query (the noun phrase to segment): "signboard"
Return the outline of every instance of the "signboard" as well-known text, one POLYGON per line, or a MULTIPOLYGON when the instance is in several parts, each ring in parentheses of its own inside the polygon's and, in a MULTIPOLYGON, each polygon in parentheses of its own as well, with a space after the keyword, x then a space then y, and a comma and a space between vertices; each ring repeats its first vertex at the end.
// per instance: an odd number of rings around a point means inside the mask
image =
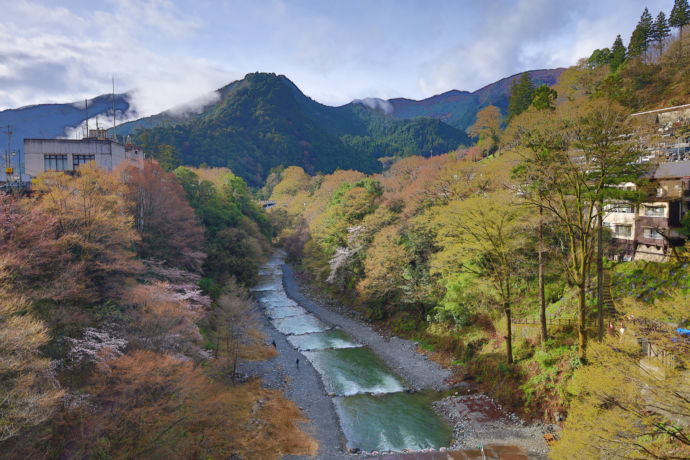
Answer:
POLYGON ((11 167, 9 167, 5 169, 5 173, 9 175, 9 174, 13 174, 13 168, 11 167))

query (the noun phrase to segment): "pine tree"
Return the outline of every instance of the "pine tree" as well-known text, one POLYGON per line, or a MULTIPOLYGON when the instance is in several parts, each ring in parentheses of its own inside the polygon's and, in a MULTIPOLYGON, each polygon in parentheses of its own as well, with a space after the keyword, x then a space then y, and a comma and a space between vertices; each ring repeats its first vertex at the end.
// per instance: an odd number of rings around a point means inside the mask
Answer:
POLYGON ((663 48, 664 42, 670 35, 670 27, 665 15, 663 11, 660 11, 653 26, 651 37, 657 44, 659 51, 659 55, 663 54, 663 48))
POLYGON ((535 89, 534 85, 528 73, 523 73, 519 79, 520 80, 514 80, 511 88, 511 92, 508 109, 508 113, 509 119, 525 111, 531 105, 535 89))
POLYGON ((618 34, 611 48, 610 64, 612 71, 616 71, 625 60, 626 58, 626 48, 621 38, 620 34, 618 34))
POLYGON ((628 50, 630 56, 643 56, 648 49, 650 41, 651 41, 654 24, 652 17, 647 8, 646 7, 637 25, 632 34, 630 41, 628 50))
POLYGON ((683 27, 689 23, 690 23, 690 7, 687 0, 675 0, 668 22, 670 26, 679 29, 680 45, 679 49, 682 54, 682 37, 683 27))

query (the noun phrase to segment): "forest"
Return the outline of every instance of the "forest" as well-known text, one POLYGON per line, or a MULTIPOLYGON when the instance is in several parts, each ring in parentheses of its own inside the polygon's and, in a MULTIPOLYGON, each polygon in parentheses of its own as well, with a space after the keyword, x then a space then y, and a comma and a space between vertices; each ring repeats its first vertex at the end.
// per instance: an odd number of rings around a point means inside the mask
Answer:
POLYGON ((2 387, 0 402, 0 450, 3 458, 226 458, 231 454, 247 458, 268 458, 283 454, 311 454, 316 443, 297 426, 303 418, 299 409, 278 391, 261 388, 257 381, 240 378, 235 371, 238 360, 263 360, 276 354, 252 324, 247 287, 252 284, 260 263, 269 252, 272 229, 245 182, 226 169, 179 169, 166 173, 155 160, 147 160, 142 169, 131 166, 109 174, 90 163, 82 166, 75 176, 49 171, 38 178, 31 196, 0 196, 0 372, 2 387))
POLYGON ((228 167, 252 186, 260 186, 272 168, 281 165, 299 165, 312 174, 319 172, 328 173, 340 168, 353 168, 372 173, 381 169, 377 158, 393 156, 426 155, 444 152, 469 143, 469 138, 464 132, 435 119, 427 118, 400 120, 389 117, 356 104, 334 107, 320 104, 305 96, 287 77, 264 73, 253 73, 221 90, 222 98, 216 105, 188 121, 134 130, 132 136, 168 170, 181 165, 207 165, 228 167))
MULTIPOLYGON (((666 260, 624 260, 605 221, 607 212, 622 206, 634 209, 658 193, 652 175, 656 164, 639 160, 649 151, 631 118, 632 113, 690 103, 690 7, 687 0, 676 0, 670 14, 644 11, 626 47, 621 36, 563 72, 555 85, 536 85, 527 72, 513 82, 507 112, 492 104, 481 109, 465 133, 434 118, 394 119, 356 105, 327 108, 306 97, 287 78, 258 72, 227 88, 218 105, 183 123, 142 126, 131 134, 150 154, 141 168, 127 165, 109 173, 88 162, 72 174, 50 171, 37 176, 29 191, 0 194, 0 458, 259 459, 317 455, 318 442, 305 431, 305 411, 283 393, 237 371, 240 361, 264 362, 279 353, 259 329, 250 289, 257 281, 260 268, 277 246, 285 250, 301 281, 354 312, 377 329, 412 340, 426 354, 452 371, 452 385, 467 383, 524 419, 560 425, 549 451, 551 459, 690 459, 690 352, 677 331, 690 328, 690 211, 679 217, 680 244, 659 233, 672 250, 666 260)), ((672 127, 686 140, 690 135, 689 123, 672 127)))
MULTIPOLYGON (((312 282, 381 327, 414 340, 443 364, 454 367, 457 380, 470 380, 526 418, 563 422, 563 429, 550 452, 551 458, 687 458, 690 454, 687 419, 690 412, 690 385, 687 346, 676 338, 675 327, 687 327, 690 288, 689 245, 680 246, 666 262, 615 262, 611 230, 602 224, 607 202, 641 203, 652 164, 637 162, 643 151, 627 118, 634 111, 687 103, 689 45, 684 39, 669 39, 669 25, 662 11, 655 21, 646 9, 627 49, 618 35, 611 49, 598 50, 562 75, 557 85, 535 87, 526 74, 513 85, 507 117, 492 105, 480 111, 468 132, 477 145, 430 158, 410 157, 394 161, 380 174, 369 175, 350 169, 323 175, 309 175, 300 167, 274 169, 261 193, 278 204, 271 211, 280 243, 312 282), (662 348, 666 359, 643 359, 640 338, 662 348), (621 186, 630 181, 640 185, 634 191, 621 186)), ((679 27, 690 22, 687 5, 677 1, 670 25, 679 27)), ((690 236, 689 212, 680 223, 686 239, 690 236)))

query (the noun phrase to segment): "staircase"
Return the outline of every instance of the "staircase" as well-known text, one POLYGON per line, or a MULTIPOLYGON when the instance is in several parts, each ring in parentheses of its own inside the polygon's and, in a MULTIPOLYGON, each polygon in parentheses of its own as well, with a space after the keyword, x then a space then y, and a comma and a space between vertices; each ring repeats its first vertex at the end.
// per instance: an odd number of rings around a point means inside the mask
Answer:
POLYGON ((602 297, 604 314, 610 317, 614 317, 618 316, 618 312, 617 312, 612 298, 611 287, 612 282, 611 277, 611 273, 606 270, 603 273, 603 293, 602 297))

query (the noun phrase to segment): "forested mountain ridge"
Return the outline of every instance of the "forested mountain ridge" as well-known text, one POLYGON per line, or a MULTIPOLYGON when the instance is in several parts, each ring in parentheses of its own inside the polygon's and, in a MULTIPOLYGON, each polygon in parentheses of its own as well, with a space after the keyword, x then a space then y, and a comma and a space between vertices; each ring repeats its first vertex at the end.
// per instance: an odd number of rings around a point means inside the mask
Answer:
POLYGON ((429 117, 439 119, 450 125, 462 130, 466 129, 471 125, 480 109, 490 105, 498 106, 503 113, 507 112, 512 84, 516 81, 525 73, 529 75, 533 83, 537 86, 543 84, 550 86, 555 84, 565 68, 534 70, 520 73, 507 77, 485 86, 473 92, 453 90, 421 100, 414 100, 403 98, 396 98, 382 102, 389 103, 392 108, 390 114, 394 117, 404 119, 418 117, 429 117))
POLYGON ((323 105, 307 97, 287 77, 264 73, 254 73, 219 90, 220 100, 181 124, 164 115, 150 118, 144 123, 139 121, 119 127, 120 133, 130 131, 132 126, 161 125, 131 131, 137 142, 168 166, 175 167, 181 164, 227 166, 254 185, 260 184, 272 168, 281 165, 301 165, 310 173, 331 172, 339 168, 353 168, 367 172, 379 170, 378 158, 388 156, 422 155, 449 151, 470 142, 465 133, 438 120, 430 119, 398 120, 357 105, 334 107, 323 105))
MULTIPOLYGON (((103 116, 112 121, 112 107, 115 106, 116 113, 120 116, 132 117, 138 115, 130 103, 130 95, 126 94, 116 94, 114 101, 112 94, 104 94, 88 100, 88 111, 85 107, 84 101, 54 104, 40 104, 0 111, 0 126, 11 126, 12 134, 10 149, 16 149, 21 146, 24 138, 55 138, 67 135, 67 129, 72 128, 78 128, 88 117, 103 116)), ((8 143, 5 128, 0 134, 0 141, 5 147, 8 143)), ((95 128, 94 123, 90 127, 95 128)))

